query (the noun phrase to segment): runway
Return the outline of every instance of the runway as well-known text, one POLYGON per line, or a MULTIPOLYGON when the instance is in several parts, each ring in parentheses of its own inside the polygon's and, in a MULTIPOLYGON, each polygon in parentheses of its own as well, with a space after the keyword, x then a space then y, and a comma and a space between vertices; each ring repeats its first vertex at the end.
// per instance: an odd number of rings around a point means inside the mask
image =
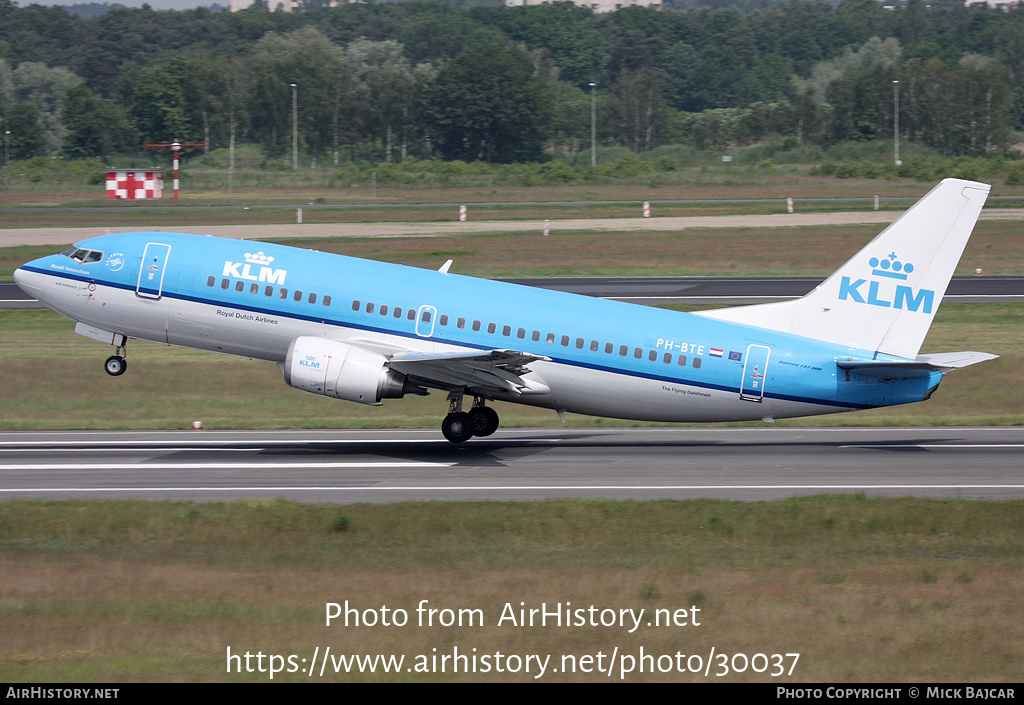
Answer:
POLYGON ((209 501, 282 497, 298 501, 333 503, 480 500, 535 500, 570 497, 647 500, 705 498, 759 501, 806 495, 861 492, 869 496, 910 496, 944 498, 1024 499, 1024 427, 947 428, 729 428, 659 427, 599 429, 510 429, 454 447, 436 429, 183 432, 9 432, 0 434, 0 501, 13 499, 126 498, 209 501))

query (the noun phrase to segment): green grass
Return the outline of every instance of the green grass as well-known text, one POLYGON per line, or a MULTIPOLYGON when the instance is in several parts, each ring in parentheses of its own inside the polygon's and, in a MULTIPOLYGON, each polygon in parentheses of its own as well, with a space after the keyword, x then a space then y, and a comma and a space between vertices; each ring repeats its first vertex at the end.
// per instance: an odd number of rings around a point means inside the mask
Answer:
MULTIPOLYGON (((470 502, 332 506, 269 500, 206 504, 134 501, 0 502, 0 679, 9 682, 270 681, 268 673, 227 671, 226 650, 311 656, 317 647, 337 653, 416 655, 462 652, 550 655, 559 667, 562 655, 699 653, 800 653, 793 675, 784 679, 748 672, 712 679, 721 682, 945 682, 952 671, 967 682, 1015 682, 1024 676, 1020 584, 1024 554, 1024 503, 910 499, 870 499, 858 493, 749 504, 710 500, 633 502, 573 500, 519 503, 470 502), (543 605, 645 610, 644 625, 632 633, 619 627, 498 625, 504 610, 543 605), (326 604, 347 604, 363 615, 405 609, 411 622, 403 627, 325 625, 326 604), (422 603, 436 609, 478 609, 485 621, 474 626, 419 626, 416 609, 422 603), (667 615, 681 609, 700 626, 647 627, 659 609, 667 615), (335 530, 340 509, 348 520, 347 531, 335 530)), ((275 681, 533 681, 532 673, 335 675, 329 667, 324 675, 276 674, 275 681)), ((617 670, 612 681, 704 681, 703 674, 633 673, 621 678, 617 670)), ((549 671, 543 681, 609 681, 608 675, 549 671)))
POLYGON ((418 569, 429 569, 439 562, 457 561, 465 568, 511 569, 524 564, 545 569, 565 569, 584 562, 614 569, 636 565, 673 566, 685 559, 700 568, 775 566, 795 561, 894 558, 1003 560, 1024 559, 1024 502, 867 498, 862 492, 752 504, 719 500, 676 501, 552 500, 544 502, 422 502, 344 505, 348 528, 339 532, 335 525, 341 506, 297 503, 280 499, 209 503, 81 500, 51 501, 20 500, 0 503, 0 553, 14 555, 119 557, 143 563, 177 561, 215 566, 229 563, 243 570, 261 565, 267 555, 279 552, 278 562, 307 570, 336 570, 339 552, 352 569, 380 569, 383 561, 418 569), (497 551, 498 547, 513 545, 516 551, 497 551), (585 538, 578 532, 588 526, 585 538))

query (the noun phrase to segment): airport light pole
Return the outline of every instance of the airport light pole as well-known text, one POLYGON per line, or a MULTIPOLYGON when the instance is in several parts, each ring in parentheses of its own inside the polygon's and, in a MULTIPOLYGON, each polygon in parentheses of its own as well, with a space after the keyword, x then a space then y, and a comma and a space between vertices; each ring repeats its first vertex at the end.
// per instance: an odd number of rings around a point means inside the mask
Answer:
POLYGON ((5 130, 4 134, 5 138, 5 165, 9 165, 9 150, 10 134, 9 123, 5 120, 5 130))
POLYGON ((588 84, 591 88, 592 98, 591 123, 591 165, 592 167, 596 166, 596 84, 592 82, 588 84))
POLYGON ((293 125, 292 156, 292 163, 293 169, 297 170, 298 163, 297 154, 297 144, 298 140, 297 129, 297 83, 291 83, 290 86, 292 90, 292 121, 293 125))
POLYGON ((899 155, 899 80, 893 80, 894 88, 894 162, 896 166, 901 166, 901 161, 899 155))

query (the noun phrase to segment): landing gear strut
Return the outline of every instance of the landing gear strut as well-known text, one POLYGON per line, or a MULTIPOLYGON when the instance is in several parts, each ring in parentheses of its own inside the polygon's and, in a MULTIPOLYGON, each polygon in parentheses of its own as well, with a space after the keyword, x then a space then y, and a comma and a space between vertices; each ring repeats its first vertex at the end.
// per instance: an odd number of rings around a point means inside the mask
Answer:
POLYGON ((441 429, 444 436, 452 443, 462 443, 475 436, 488 436, 494 433, 499 425, 499 416, 493 409, 485 406, 482 398, 476 397, 471 411, 467 413, 462 411, 463 394, 451 391, 448 398, 450 402, 449 412, 442 422, 441 429))
POLYGON ((107 374, 113 376, 118 376, 124 373, 127 367, 127 363, 122 351, 126 354, 126 347, 118 346, 114 356, 107 358, 104 364, 104 369, 107 374))

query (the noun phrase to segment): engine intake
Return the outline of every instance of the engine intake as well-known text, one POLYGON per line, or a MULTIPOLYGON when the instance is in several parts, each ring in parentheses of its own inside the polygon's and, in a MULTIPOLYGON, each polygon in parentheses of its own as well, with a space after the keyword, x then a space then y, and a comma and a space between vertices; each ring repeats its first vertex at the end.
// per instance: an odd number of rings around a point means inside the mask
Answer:
POLYGON ((297 338, 290 344, 282 370, 287 384, 292 387, 318 395, 377 406, 383 398, 399 398, 407 394, 426 394, 427 390, 408 382, 406 376, 390 369, 387 359, 382 355, 340 342, 317 337, 303 336, 297 338))

